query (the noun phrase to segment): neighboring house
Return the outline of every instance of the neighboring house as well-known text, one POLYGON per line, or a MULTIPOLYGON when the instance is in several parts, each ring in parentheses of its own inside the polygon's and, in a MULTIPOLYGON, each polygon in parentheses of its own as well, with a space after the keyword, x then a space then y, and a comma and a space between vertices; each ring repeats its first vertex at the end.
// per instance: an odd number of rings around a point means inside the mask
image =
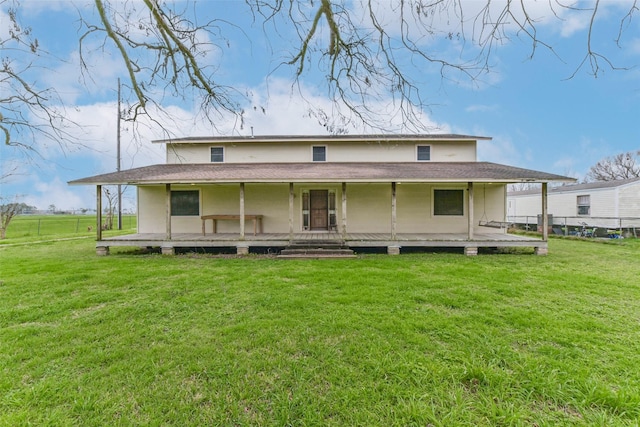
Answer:
MULTIPOLYGON (((553 225, 562 226, 578 227, 586 224, 592 227, 629 229, 640 227, 640 178, 624 180, 567 185, 550 188, 548 192, 548 214, 552 215, 553 225)), ((540 189, 522 191, 508 192, 508 219, 516 223, 536 223, 536 217, 541 214, 540 189)))
MULTIPOLYGON (((478 247, 533 246, 537 253, 547 253, 546 233, 540 239, 511 235, 506 232, 506 187, 508 183, 531 182, 542 183, 545 190, 548 182, 570 182, 573 178, 476 160, 477 141, 491 138, 462 135, 348 135, 331 136, 200 137, 155 141, 166 145, 167 163, 79 179, 69 184, 95 184, 99 195, 103 185, 127 184, 137 187, 138 213, 138 232, 134 235, 104 239, 98 226, 97 253, 107 254, 109 246, 160 246, 164 253, 173 253, 175 247, 235 247, 240 254, 248 253, 250 247, 287 247, 303 244, 339 244, 344 247, 386 247, 390 255, 399 253, 401 247, 464 247, 467 254, 476 254, 478 247)), ((100 197, 96 211, 102 212, 100 197)))

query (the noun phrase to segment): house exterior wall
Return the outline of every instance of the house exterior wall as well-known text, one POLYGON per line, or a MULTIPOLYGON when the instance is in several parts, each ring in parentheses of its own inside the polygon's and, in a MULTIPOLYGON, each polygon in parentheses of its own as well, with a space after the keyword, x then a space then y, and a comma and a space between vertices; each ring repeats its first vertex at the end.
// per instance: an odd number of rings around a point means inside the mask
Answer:
MULTIPOLYGON (((466 233, 468 225, 468 204, 466 184, 425 184, 408 183, 396 185, 396 233, 466 233), (433 193, 434 189, 464 189, 464 216, 436 216, 433 212, 433 193)), ((391 183, 351 184, 347 183, 347 231, 351 233, 392 233, 391 183)), ((208 185, 182 186, 172 185, 171 190, 199 190, 200 215, 188 216, 172 216, 172 233, 201 233, 201 215, 218 214, 239 214, 240 204, 240 184, 212 184, 208 185)), ((278 184, 245 184, 245 214, 263 215, 263 229, 265 233, 289 233, 289 183, 278 184)), ((138 187, 139 213, 139 233, 164 233, 166 229, 166 190, 164 185, 138 187)), ((489 233, 504 233, 505 230, 481 227, 477 224, 483 215, 487 220, 503 220, 505 209, 505 185, 481 185, 475 184, 474 189, 474 228, 476 232, 489 233)), ((329 190, 335 193, 337 230, 341 231, 343 217, 341 184, 294 184, 294 212, 293 219, 294 233, 302 232, 302 192, 315 189, 329 190)), ((239 222, 218 220, 217 231, 221 233, 239 233, 239 222)), ((252 221, 246 221, 245 233, 252 233, 252 221)), ((206 221, 206 233, 212 233, 212 221, 206 221)))
POLYGON ((431 161, 438 162, 467 162, 476 160, 476 146, 474 142, 422 142, 418 143, 409 141, 387 142, 356 142, 326 143, 319 141, 292 144, 283 142, 226 144, 192 144, 184 143, 167 145, 167 163, 211 163, 211 147, 224 147, 224 163, 269 163, 312 162, 312 146, 326 146, 326 162, 411 162, 417 160, 416 145, 429 145, 431 149, 431 161))
MULTIPOLYGON (((567 192, 569 193, 548 194, 548 214, 552 215, 556 223, 563 217, 575 217, 570 221, 566 222, 571 225, 578 225, 582 220, 580 217, 588 218, 595 215, 583 216, 577 215, 577 195, 591 195, 591 192, 567 192)), ((516 217, 517 222, 525 222, 525 217, 528 217, 527 223, 535 223, 537 215, 540 215, 542 211, 542 202, 540 192, 535 194, 517 195, 508 195, 508 217, 516 217)), ((592 196, 591 201, 592 210, 594 205, 594 199, 592 196)))
POLYGON ((507 197, 507 207, 508 205, 507 214, 510 217, 515 217, 534 216, 540 213, 542 208, 540 194, 536 194, 532 195, 519 195, 515 196, 511 195, 507 197))
MULTIPOLYGON (((288 184, 245 184, 245 215, 263 215, 263 228, 265 232, 289 232, 289 189, 288 184)), ((218 214, 233 214, 238 215, 240 211, 240 184, 226 184, 224 185, 212 185, 203 187, 203 215, 218 214)), ((223 233, 239 233, 240 226, 238 221, 218 221, 217 231, 223 233)), ((252 232, 252 222, 248 220, 245 224, 245 233, 252 232)), ((207 220, 206 233, 212 232, 212 222, 207 220)))
MULTIPOLYGON (((583 189, 554 192, 548 193, 548 213, 553 215, 555 224, 579 225, 583 222, 604 227, 619 227, 619 221, 612 219, 608 220, 604 218, 632 217, 640 218, 640 181, 618 187, 583 189), (578 215, 578 196, 588 196, 590 200, 590 215, 578 215)), ((541 213, 541 196, 539 192, 535 194, 512 194, 508 196, 508 216, 522 219, 526 216, 534 217, 541 213)))
POLYGON ((640 217, 640 182, 633 185, 619 188, 618 197, 618 202, 619 216, 624 217, 640 217))
POLYGON ((166 197, 165 186, 160 185, 156 186, 137 186, 138 212, 138 233, 162 233, 166 232, 166 197))
POLYGON ((500 233, 504 234, 508 230, 498 228, 484 227, 479 225, 479 221, 496 221, 500 222, 504 221, 507 209, 506 202, 506 185, 502 184, 474 184, 474 231, 484 233, 500 233))
POLYGON ((391 184, 347 184, 347 230, 350 232, 384 232, 389 233, 391 230, 391 184))

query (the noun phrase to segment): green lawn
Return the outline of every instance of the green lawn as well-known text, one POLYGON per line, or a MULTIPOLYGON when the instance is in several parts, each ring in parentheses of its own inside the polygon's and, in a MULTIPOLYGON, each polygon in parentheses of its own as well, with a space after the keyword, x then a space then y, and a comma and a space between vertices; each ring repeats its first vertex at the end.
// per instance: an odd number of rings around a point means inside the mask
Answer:
POLYGON ((408 426, 637 426, 640 413, 640 242, 628 240, 607 245, 588 241, 551 240, 549 256, 501 254, 471 257, 455 254, 370 255, 348 260, 281 260, 260 256, 237 257, 140 255, 115 247, 109 257, 97 257, 89 239, 0 248, 0 425, 109 425, 408 426))
MULTIPOLYGON (((96 234, 96 215, 18 215, 12 219, 7 229, 7 239, 0 241, 0 245, 30 242, 51 239, 79 238, 83 237, 90 238, 95 238, 96 234)), ((137 217, 134 215, 123 215, 122 225, 127 234, 134 232, 137 226, 137 217)), ((118 230, 109 230, 104 233, 110 235, 118 233, 118 230)), ((114 228, 117 228, 117 217, 114 221, 114 228)))

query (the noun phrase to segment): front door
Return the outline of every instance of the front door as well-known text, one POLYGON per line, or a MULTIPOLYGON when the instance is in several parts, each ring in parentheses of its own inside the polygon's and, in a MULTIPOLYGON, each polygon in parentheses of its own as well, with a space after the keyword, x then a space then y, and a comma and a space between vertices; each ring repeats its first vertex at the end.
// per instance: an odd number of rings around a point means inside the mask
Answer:
POLYGON ((328 230, 328 190, 310 190, 309 194, 310 198, 310 230, 328 230))

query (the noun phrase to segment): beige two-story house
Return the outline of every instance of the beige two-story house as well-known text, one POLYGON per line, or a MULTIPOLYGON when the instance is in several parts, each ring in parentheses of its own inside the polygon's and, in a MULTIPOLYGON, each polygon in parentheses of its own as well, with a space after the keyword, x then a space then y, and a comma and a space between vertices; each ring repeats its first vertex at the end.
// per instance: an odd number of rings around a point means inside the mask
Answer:
POLYGON ((153 141, 166 146, 166 163, 79 179, 69 184, 95 184, 99 195, 103 185, 125 184, 137 187, 138 229, 135 235, 104 239, 98 226, 98 253, 107 253, 110 246, 128 245, 161 247, 166 254, 178 247, 235 247, 241 255, 253 248, 283 248, 303 243, 322 245, 336 244, 349 248, 386 248, 389 254, 398 254, 403 247, 461 247, 469 255, 476 254, 479 247, 530 246, 538 253, 547 253, 546 234, 539 239, 509 235, 506 229, 507 220, 506 187, 508 183, 535 182, 544 184, 539 205, 546 205, 546 183, 574 181, 567 177, 504 165, 477 161, 477 142, 488 137, 449 135, 356 135, 322 136, 200 137, 153 141))

